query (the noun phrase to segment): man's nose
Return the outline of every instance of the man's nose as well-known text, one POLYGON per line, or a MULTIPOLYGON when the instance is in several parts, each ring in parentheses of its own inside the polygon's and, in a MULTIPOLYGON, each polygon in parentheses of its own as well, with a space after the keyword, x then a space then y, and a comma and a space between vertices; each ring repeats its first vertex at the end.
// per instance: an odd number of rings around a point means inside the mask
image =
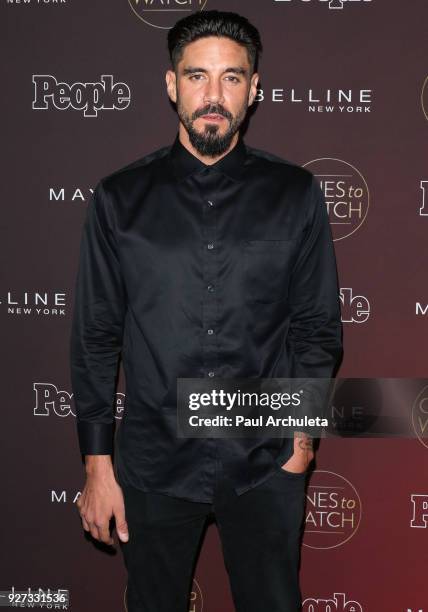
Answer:
POLYGON ((221 103, 224 101, 223 96, 223 91, 221 81, 216 79, 212 79, 208 81, 204 94, 204 101, 207 103, 221 103))

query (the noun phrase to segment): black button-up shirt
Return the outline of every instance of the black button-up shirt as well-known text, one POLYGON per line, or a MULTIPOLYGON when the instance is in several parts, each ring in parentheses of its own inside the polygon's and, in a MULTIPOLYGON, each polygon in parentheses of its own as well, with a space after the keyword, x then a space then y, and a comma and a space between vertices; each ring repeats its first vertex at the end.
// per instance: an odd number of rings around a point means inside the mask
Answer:
POLYGON ((245 144, 242 137, 228 154, 212 165, 202 163, 181 144, 177 136, 174 142, 100 180, 89 203, 81 241, 71 336, 71 374, 80 447, 82 454, 112 454, 119 481, 137 488, 202 502, 212 501, 216 453, 240 494, 261 482, 292 455, 292 438, 204 439, 178 438, 176 432, 177 377, 269 378, 274 377, 334 377, 342 355, 342 333, 336 263, 325 201, 317 180, 308 170, 245 144), (115 439, 113 410, 118 362, 121 353, 126 383, 125 411, 115 439))

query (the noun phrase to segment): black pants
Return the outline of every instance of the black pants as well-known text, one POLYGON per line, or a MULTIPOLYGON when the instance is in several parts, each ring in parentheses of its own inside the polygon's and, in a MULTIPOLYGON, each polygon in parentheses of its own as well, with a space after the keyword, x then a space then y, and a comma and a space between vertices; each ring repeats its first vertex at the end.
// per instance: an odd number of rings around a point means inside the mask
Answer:
POLYGON ((122 486, 125 502, 125 511, 129 529, 129 541, 121 544, 128 575, 126 599, 128 612, 188 612, 193 573, 204 527, 209 516, 216 520, 221 540, 225 564, 229 578, 236 612, 297 612, 301 610, 301 597, 298 578, 299 561, 305 497, 305 475, 287 473, 278 466, 275 473, 262 483, 239 496, 235 493, 228 478, 221 472, 221 463, 217 462, 218 467, 215 493, 213 503, 193 502, 161 494, 145 492, 126 486, 122 486))

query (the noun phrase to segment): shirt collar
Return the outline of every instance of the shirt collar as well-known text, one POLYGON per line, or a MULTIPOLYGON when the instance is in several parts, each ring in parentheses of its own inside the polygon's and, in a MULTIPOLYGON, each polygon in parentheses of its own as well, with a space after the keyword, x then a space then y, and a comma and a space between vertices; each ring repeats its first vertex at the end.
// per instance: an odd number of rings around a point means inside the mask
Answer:
POLYGON ((239 180, 242 176, 244 165, 247 155, 247 151, 246 146, 240 134, 237 142, 233 149, 219 160, 213 164, 205 164, 186 149, 179 139, 178 133, 170 150, 170 156, 175 176, 181 180, 192 174, 208 169, 222 173, 235 180, 239 180))

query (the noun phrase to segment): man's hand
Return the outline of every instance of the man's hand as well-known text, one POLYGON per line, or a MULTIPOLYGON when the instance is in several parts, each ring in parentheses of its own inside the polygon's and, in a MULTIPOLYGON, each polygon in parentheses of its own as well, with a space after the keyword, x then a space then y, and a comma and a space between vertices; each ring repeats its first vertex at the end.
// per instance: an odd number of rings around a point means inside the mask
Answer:
POLYGON ((116 481, 110 455, 94 455, 86 457, 86 469, 87 477, 84 489, 76 503, 81 517, 84 529, 90 532, 94 538, 112 546, 114 541, 110 534, 109 526, 110 518, 114 516, 118 537, 125 543, 129 538, 128 528, 125 516, 124 500, 122 490, 116 481))
POLYGON ((313 440, 311 436, 303 432, 294 432, 294 450, 293 454, 287 462, 280 467, 288 471, 298 473, 306 471, 310 463, 314 459, 313 440))

